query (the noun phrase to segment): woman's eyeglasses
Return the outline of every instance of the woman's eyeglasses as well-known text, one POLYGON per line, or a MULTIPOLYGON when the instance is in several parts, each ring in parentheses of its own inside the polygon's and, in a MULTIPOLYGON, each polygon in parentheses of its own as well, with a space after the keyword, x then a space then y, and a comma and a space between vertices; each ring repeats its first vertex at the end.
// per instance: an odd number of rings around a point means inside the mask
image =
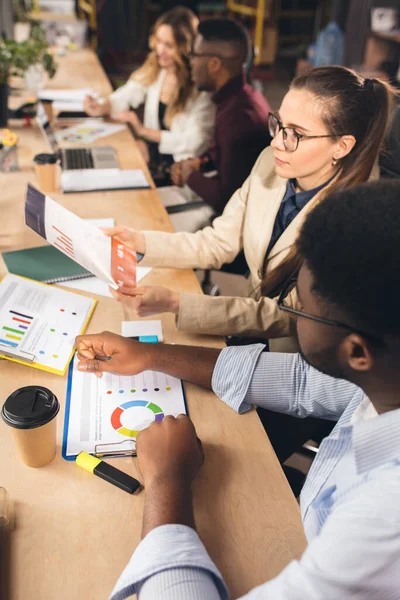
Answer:
POLYGON ((290 152, 296 151, 300 140, 307 139, 338 137, 345 134, 313 135, 300 134, 290 127, 283 127, 283 125, 279 119, 275 114, 270 112, 268 118, 268 126, 270 135, 275 138, 282 129, 283 142, 286 149, 290 152))
POLYGON ((355 328, 342 322, 328 319, 310 314, 297 309, 295 309, 284 304, 285 300, 296 286, 297 284, 297 278, 292 278, 285 284, 279 296, 277 304, 280 310, 311 320, 330 326, 338 328, 343 328, 353 333, 356 333, 376 343, 382 343, 383 339, 375 335, 355 328))

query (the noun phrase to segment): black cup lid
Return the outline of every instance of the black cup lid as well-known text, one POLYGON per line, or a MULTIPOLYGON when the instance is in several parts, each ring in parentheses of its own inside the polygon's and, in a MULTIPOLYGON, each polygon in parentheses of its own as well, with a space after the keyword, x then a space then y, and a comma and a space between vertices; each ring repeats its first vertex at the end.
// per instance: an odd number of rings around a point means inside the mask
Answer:
POLYGON ((27 386, 18 389, 9 396, 2 407, 1 415, 4 421, 10 426, 21 429, 30 429, 38 427, 47 423, 53 419, 59 411, 60 406, 56 397, 49 389, 39 386, 27 386))
POLYGON ((43 165, 44 164, 55 164, 57 161, 57 156, 54 154, 46 153, 42 153, 37 155, 33 158, 34 162, 34 163, 43 165))

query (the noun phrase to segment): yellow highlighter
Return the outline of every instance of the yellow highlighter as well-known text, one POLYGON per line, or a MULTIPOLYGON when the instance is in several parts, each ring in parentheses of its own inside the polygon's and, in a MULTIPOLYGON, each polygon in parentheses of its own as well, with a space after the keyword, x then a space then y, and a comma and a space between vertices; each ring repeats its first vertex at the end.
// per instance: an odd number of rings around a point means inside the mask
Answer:
POLYGON ((94 474, 125 491, 133 495, 141 486, 140 482, 134 478, 98 458, 82 451, 77 455, 76 460, 77 465, 94 474))

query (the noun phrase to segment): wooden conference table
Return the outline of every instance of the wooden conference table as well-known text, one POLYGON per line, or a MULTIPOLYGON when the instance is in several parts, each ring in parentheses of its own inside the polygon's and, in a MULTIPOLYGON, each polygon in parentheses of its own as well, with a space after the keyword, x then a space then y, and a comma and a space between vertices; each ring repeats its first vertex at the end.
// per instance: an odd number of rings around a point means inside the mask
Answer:
MULTIPOLYGON (((58 419, 57 459, 42 469, 24 467, 17 454, 8 427, 0 421, 0 485, 6 488, 15 506, 16 524, 11 539, 10 599, 17 600, 32 598, 43 600, 106 599, 140 539, 144 492, 133 497, 62 459, 60 449, 67 377, 61 377, 3 360, 0 364, 2 401, 19 386, 41 384, 53 390, 62 406, 58 419)), ((305 546, 298 506, 254 410, 240 417, 210 392, 185 383, 189 411, 205 449, 206 460, 194 487, 196 519, 199 534, 223 575, 234 598, 278 574, 291 559, 299 557, 305 546)), ((36 184, 31 157, 48 148, 35 124, 28 129, 15 121, 9 124, 19 135, 19 172, 0 176, 0 252, 42 245, 39 237, 25 227, 23 209, 27 181, 36 184)), ((114 217, 116 222, 140 229, 173 230, 168 217, 154 189, 143 191, 119 191, 82 194, 52 195, 62 204, 84 218, 114 217)), ((90 87, 102 94, 110 93, 110 85, 94 54, 88 50, 81 50, 59 60, 59 71, 50 84, 55 88, 90 87)), ((119 333, 124 311, 114 299, 98 296, 99 302, 86 332, 98 332, 106 329, 119 333)), ((142 283, 164 285, 177 290, 201 293, 195 274, 190 270, 154 269, 142 283)), ((126 130, 98 143, 115 145, 122 168, 146 168, 129 132, 126 130)), ((173 315, 162 315, 165 342, 222 347, 220 338, 191 335, 175 331, 173 315)), ((139 478, 136 459, 121 458, 111 461, 121 469, 139 478)), ((1 260, 0 273, 6 268, 1 260)))

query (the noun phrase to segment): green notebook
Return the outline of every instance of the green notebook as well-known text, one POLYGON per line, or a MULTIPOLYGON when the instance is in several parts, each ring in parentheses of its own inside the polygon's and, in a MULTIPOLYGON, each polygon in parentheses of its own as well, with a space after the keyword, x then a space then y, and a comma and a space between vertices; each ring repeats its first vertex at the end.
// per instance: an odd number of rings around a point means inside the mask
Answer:
POLYGON ((30 249, 8 252, 4 252, 2 256, 9 272, 18 275, 46 283, 54 283, 93 276, 92 274, 53 246, 49 245, 30 249))

